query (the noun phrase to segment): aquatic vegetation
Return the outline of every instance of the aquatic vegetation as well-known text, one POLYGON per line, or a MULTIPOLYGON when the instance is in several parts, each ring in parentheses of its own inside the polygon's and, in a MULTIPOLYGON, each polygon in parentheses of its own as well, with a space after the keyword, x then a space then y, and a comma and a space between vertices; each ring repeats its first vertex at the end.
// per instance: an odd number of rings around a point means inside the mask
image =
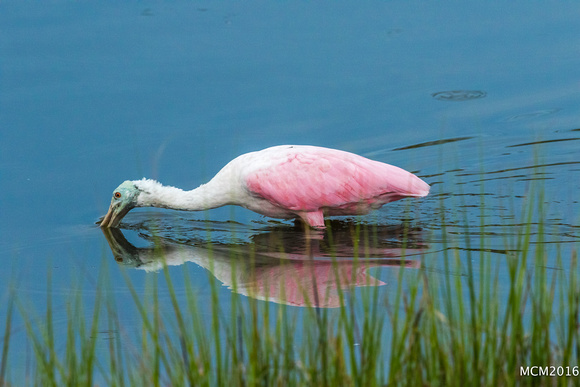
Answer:
MULTIPOLYGON (((377 242, 377 226, 353 223, 350 230, 354 255, 349 274, 356 277, 366 270, 374 271, 348 286, 337 251, 327 265, 339 284, 320 292, 303 286, 302 308, 290 304, 285 293, 298 290, 281 285, 275 293, 264 292, 270 280, 285 284, 283 270, 275 269, 276 275, 260 280, 263 287, 251 286, 251 276, 239 275, 249 270, 260 279, 260 252, 255 249, 219 251, 219 244, 208 243, 203 253, 211 292, 211 305, 204 305, 186 269, 184 273, 186 289, 178 292, 173 285, 175 271, 169 266, 178 257, 159 239, 150 250, 138 250, 116 235, 108 239, 116 259, 139 260, 139 266, 155 254, 158 273, 146 294, 140 294, 126 274, 125 281, 139 316, 139 331, 125 330, 114 298, 98 291, 96 303, 87 310, 80 297, 72 297, 67 307, 67 338, 56 338, 50 287, 44 316, 34 316, 12 292, 4 306, 8 311, 2 338, 0 365, 0 385, 148 385, 243 386, 266 385, 410 385, 570 385, 579 379, 573 372, 580 358, 580 291, 576 248, 568 258, 558 244, 553 242, 552 224, 545 221, 542 192, 529 192, 518 217, 505 226, 503 249, 487 245, 485 237, 477 239, 479 246, 472 245, 471 235, 494 232, 482 219, 480 225, 451 221, 442 199, 439 207, 441 236, 460 226, 464 240, 461 248, 451 239, 443 241, 443 250, 425 256, 411 236, 412 228, 408 224, 401 229, 402 242, 397 281, 386 295, 378 291, 380 267, 369 268, 364 265, 377 242), (26 334, 35 352, 31 374, 21 375, 10 372, 10 353, 17 350, 11 343, 11 323, 15 305, 26 324, 26 334), (545 379, 534 379, 530 366, 560 366, 568 376, 545 379), (429 275, 429 259, 441 259, 444 267, 439 276, 429 275), (232 294, 227 304, 219 294, 225 281, 232 294), (336 301, 331 305, 320 299, 332 291, 336 301), (159 295, 159 281, 164 281, 168 295, 159 295), (507 270, 509 281, 501 281, 500 270, 507 270), (420 265, 408 265, 410 259, 419 260, 420 265), (405 257, 406 249, 419 255, 405 257), (224 260, 230 262, 224 276, 224 260), (259 264, 246 266, 248 260, 259 264)), ((105 289, 109 286, 106 261, 95 289, 105 289)), ((333 240, 345 237, 328 227, 331 256, 333 240)), ((323 286, 332 276, 326 275, 320 283, 312 275, 312 287, 323 286)), ((485 195, 480 195, 480 212, 485 213, 485 195)))

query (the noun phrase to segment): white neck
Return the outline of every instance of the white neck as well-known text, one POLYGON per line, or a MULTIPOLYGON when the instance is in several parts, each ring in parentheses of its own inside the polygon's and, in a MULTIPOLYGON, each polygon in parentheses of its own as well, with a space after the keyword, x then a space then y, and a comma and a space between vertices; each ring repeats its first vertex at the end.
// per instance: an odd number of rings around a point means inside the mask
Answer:
POLYGON ((210 182, 190 191, 184 191, 178 188, 163 185, 156 181, 147 179, 132 181, 141 192, 137 199, 137 207, 156 207, 190 211, 198 211, 210 209, 232 203, 232 198, 229 190, 214 183, 210 182))

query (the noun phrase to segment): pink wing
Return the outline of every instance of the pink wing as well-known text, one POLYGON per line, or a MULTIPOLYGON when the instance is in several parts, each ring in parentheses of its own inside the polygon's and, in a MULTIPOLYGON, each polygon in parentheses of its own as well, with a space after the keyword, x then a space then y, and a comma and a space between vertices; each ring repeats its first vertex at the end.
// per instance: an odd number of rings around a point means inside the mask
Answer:
POLYGON ((313 147, 307 150, 296 150, 288 149, 286 156, 272 166, 255 171, 246 177, 246 186, 253 193, 262 197, 279 206, 292 211, 303 212, 316 212, 323 208, 344 208, 353 204, 376 200, 382 196, 381 204, 400 199, 406 196, 426 196, 429 191, 429 186, 416 176, 400 168, 368 159, 351 153, 329 149, 313 147))

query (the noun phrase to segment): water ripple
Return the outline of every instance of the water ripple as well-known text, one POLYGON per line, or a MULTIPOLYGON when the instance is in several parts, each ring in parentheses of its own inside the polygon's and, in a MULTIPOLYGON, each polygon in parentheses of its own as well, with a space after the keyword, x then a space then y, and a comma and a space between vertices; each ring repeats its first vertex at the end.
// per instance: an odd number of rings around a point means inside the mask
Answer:
POLYGON ((432 96, 434 98, 441 101, 458 102, 465 101, 482 98, 486 97, 487 93, 483 91, 475 90, 452 90, 450 91, 444 91, 433 93, 432 96))
POLYGON ((580 138, 562 138, 564 139, 559 139, 545 140, 530 142, 506 146, 508 148, 525 146, 542 144, 558 142, 571 141, 580 140, 580 138))
POLYGON ((396 151, 412 149, 424 147, 433 146, 449 143, 467 140, 475 138, 473 137, 457 137, 455 138, 443 139, 439 140, 426 142, 398 148, 394 148, 393 151, 396 151))
POLYGON ((546 109, 534 111, 532 112, 526 113, 510 116, 502 120, 504 122, 511 122, 536 118, 556 113, 560 111, 562 109, 558 108, 555 108, 551 109, 546 109))

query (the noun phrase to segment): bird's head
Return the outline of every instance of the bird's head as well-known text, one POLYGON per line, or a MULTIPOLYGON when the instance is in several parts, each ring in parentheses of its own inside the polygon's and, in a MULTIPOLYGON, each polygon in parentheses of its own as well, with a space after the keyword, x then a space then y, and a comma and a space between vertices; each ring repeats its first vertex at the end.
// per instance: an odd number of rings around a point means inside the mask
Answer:
POLYGON ((138 205, 138 199, 141 191, 133 181, 125 181, 114 190, 109 210, 99 225, 102 227, 117 227, 124 216, 132 209, 138 205))

